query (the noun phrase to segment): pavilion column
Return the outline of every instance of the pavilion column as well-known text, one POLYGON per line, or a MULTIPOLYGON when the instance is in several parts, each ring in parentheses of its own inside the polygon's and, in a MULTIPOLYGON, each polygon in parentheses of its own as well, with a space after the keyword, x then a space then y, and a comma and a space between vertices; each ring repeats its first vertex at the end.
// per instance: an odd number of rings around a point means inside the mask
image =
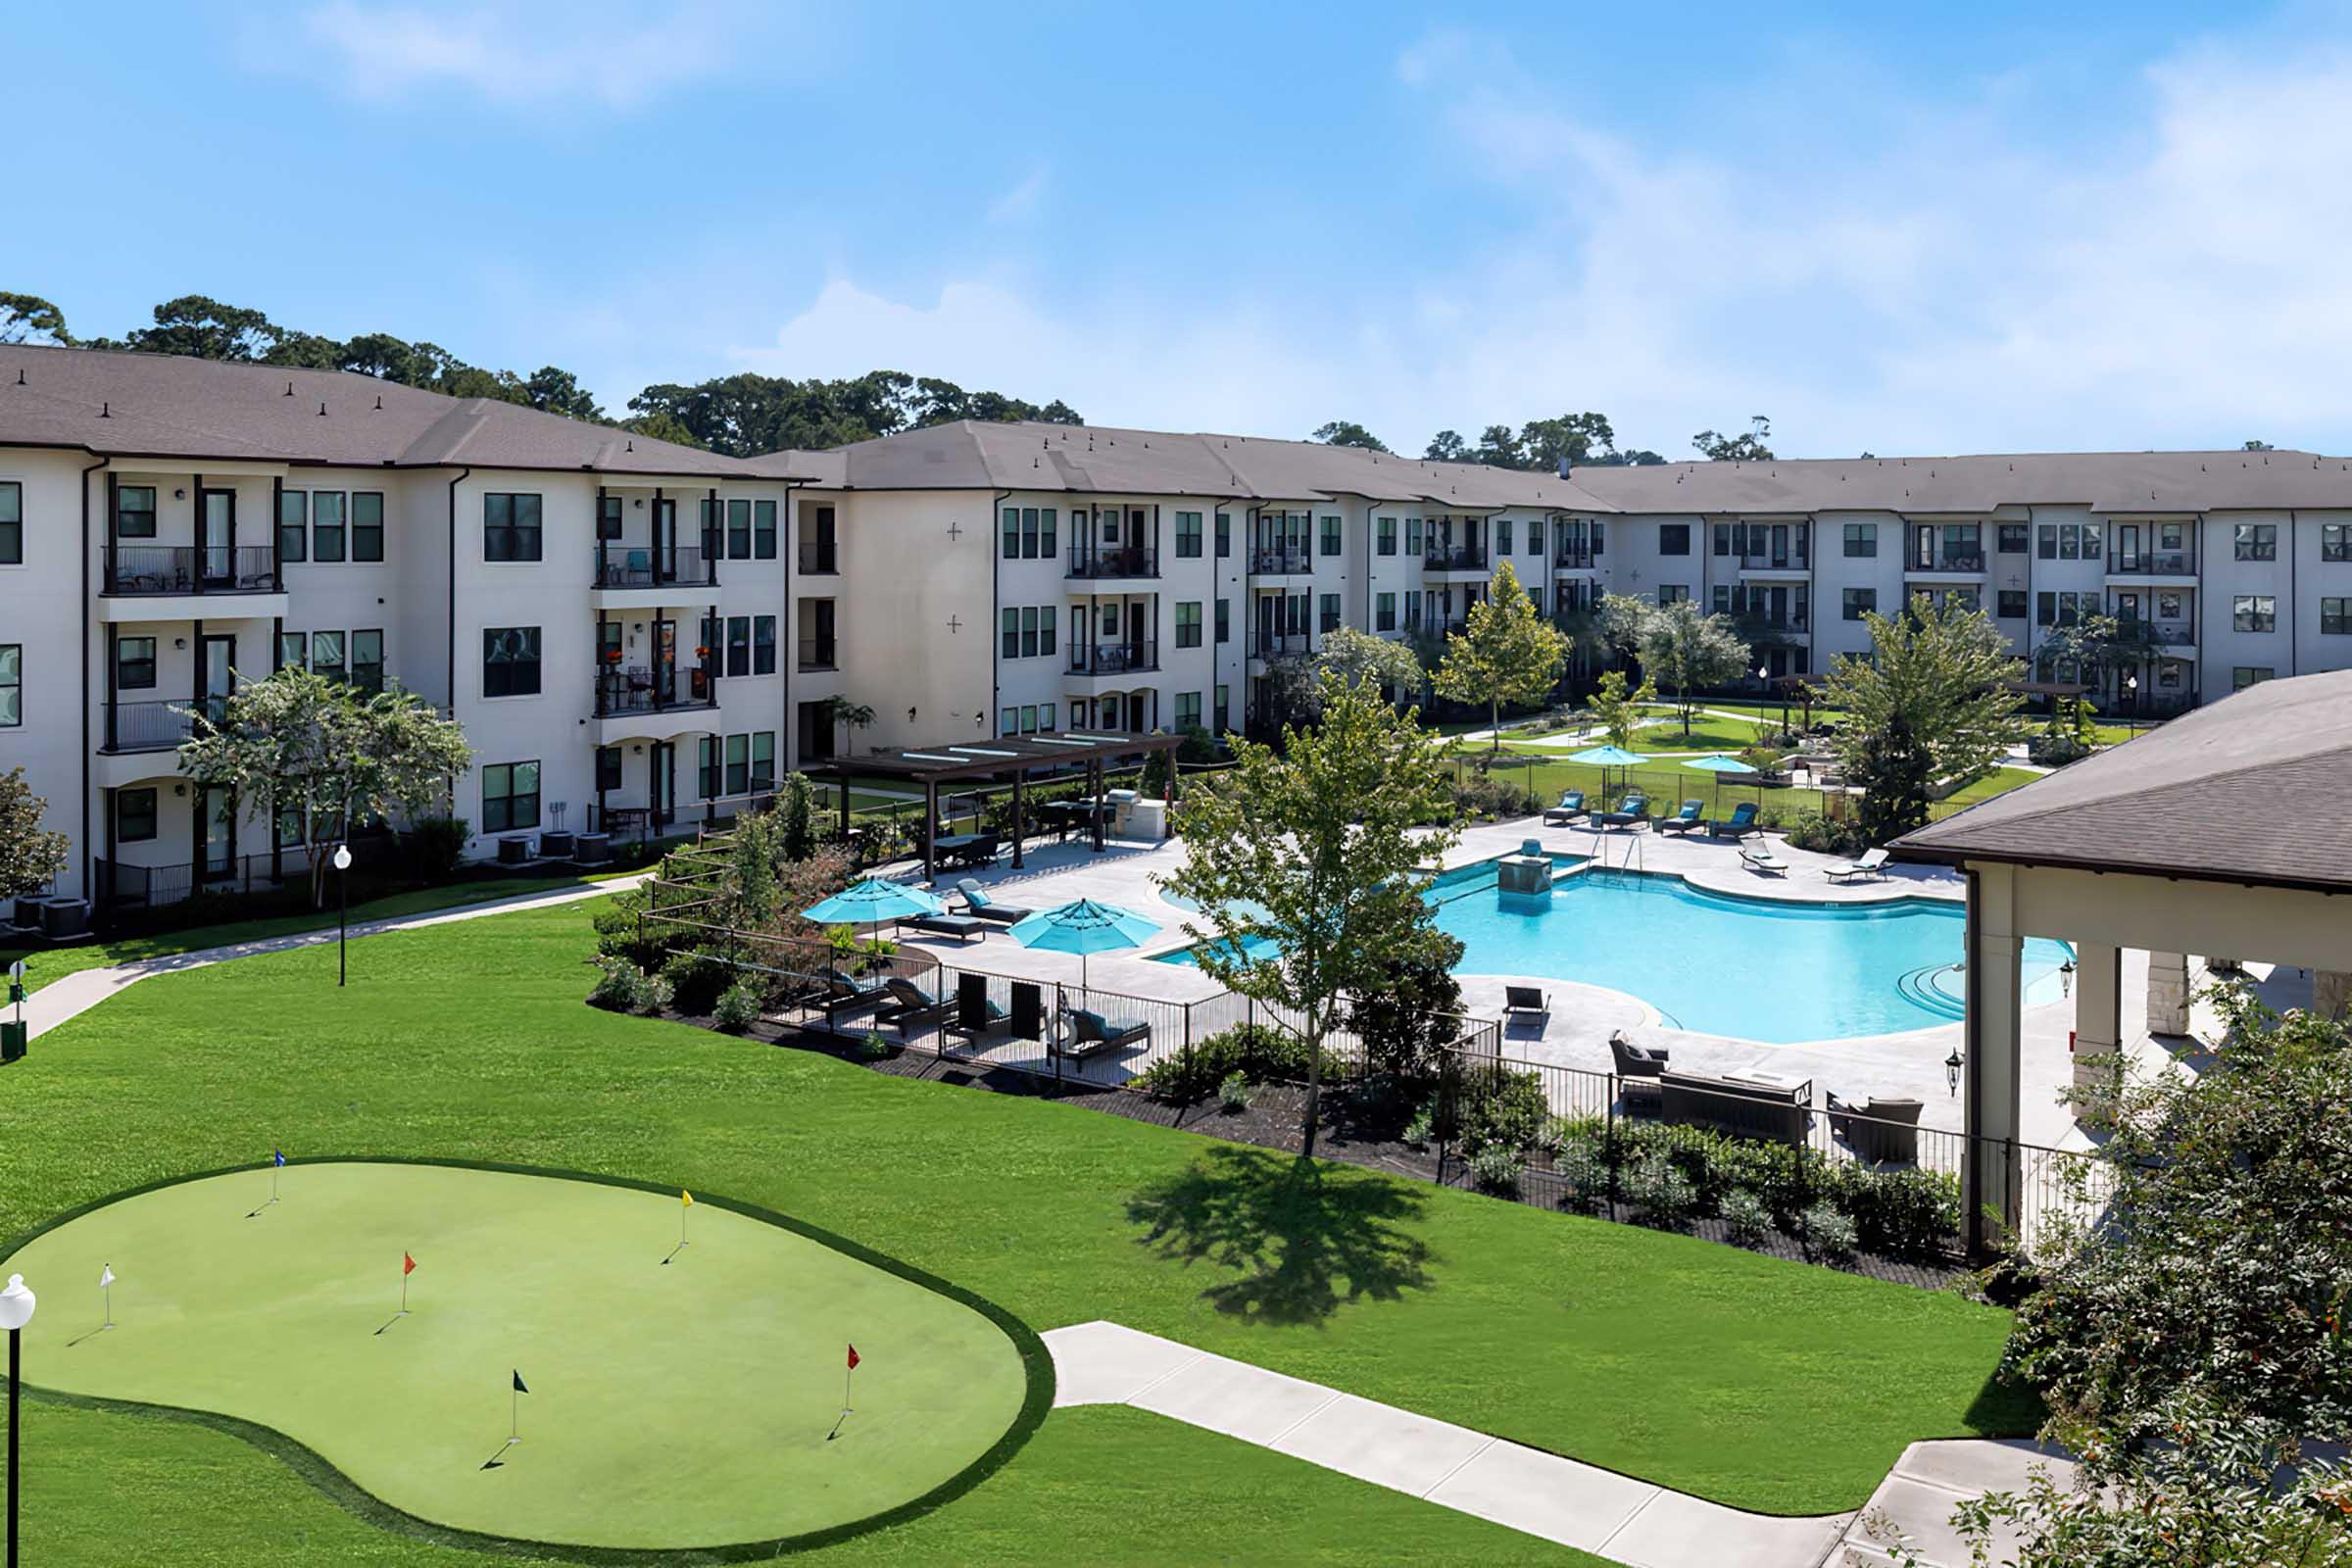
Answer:
POLYGON ((1023 781, 1026 769, 1017 768, 1013 771, 1011 823, 1012 841, 1011 867, 1016 870, 1024 868, 1025 816, 1023 781))
POLYGON ((2002 1231, 2015 1236, 2020 1187, 2017 1140, 2021 1125, 2022 1003, 2020 965, 2022 943, 2014 913, 2014 868, 1998 864, 1969 867, 1964 1112, 1963 1207, 1964 1240, 1972 1257, 1987 1252, 1986 1209, 1991 1209, 2002 1231))
POLYGON ((937 782, 927 777, 924 781, 924 814, 919 828, 923 849, 924 880, 928 883, 936 881, 934 839, 937 820, 937 782))
POLYGON ((2148 1028, 2151 1035, 2189 1035, 2192 993, 2187 956, 2181 954, 2151 953, 2147 1001, 2148 1028))
POLYGON ((2111 945, 2081 943, 2077 944, 2076 1011, 2072 1080, 2078 1090, 2103 1091, 2116 1084, 2122 1046, 2121 949, 2111 945))

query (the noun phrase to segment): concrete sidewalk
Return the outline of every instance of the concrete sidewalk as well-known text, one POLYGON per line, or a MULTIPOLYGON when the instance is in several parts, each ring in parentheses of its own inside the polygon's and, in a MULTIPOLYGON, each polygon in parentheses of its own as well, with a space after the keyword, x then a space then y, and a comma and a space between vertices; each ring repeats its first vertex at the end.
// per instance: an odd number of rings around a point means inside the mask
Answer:
POLYGON ((1095 1321, 1045 1333, 1057 1374, 1056 1406, 1125 1402, 1554 1542, 1641 1568, 1820 1568, 1838 1548, 1854 1515, 1787 1518, 1751 1514, 1107 1322, 1095 1321))
MULTIPOLYGON (((335 943, 339 931, 329 928, 172 955, 71 974, 33 992, 24 1006, 31 1039, 101 1004, 125 987, 151 975, 198 967, 260 955, 335 943)), ((635 887, 653 873, 649 871, 600 882, 354 924, 347 933, 353 939, 572 903, 635 887)))

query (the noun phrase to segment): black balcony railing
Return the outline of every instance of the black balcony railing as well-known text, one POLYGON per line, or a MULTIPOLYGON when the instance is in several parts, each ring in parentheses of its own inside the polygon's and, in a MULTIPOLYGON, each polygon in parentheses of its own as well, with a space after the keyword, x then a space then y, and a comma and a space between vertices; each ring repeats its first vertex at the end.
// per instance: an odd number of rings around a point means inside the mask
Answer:
POLYGON ((1459 545, 1450 547, 1432 546, 1425 552, 1425 569, 1446 570, 1483 570, 1487 567, 1488 555, 1485 547, 1480 545, 1459 545))
POLYGON ((103 551, 104 592, 112 596, 155 596, 212 593, 272 593, 281 589, 276 552, 272 546, 202 547, 115 545, 103 551))
POLYGON ((1984 554, 1980 550, 1947 550, 1921 560, 1914 566, 1914 570, 1949 572, 1982 572, 1984 568, 1984 554))
POLYGON ((2128 646, 2137 644, 2146 646, 2177 647, 2194 646, 2196 640, 2194 623, 2180 621, 2150 621, 2124 617, 2118 619, 2119 641, 2128 646))
POLYGON ((1069 671, 1074 674, 1093 675, 1113 675, 1158 669, 1156 640, 1143 640, 1095 644, 1072 644, 1069 650, 1069 671))
POLYGON ((2108 573, 2133 575, 2194 575, 2196 571, 2195 554, 2191 549, 2171 550, 2133 551, 2120 549, 2109 557, 2107 568, 2108 573))
POLYGON ((601 543, 596 548, 595 587, 602 589, 647 588, 664 586, 708 587, 716 584, 715 560, 698 546, 658 547, 601 543))
POLYGON ((830 637, 801 639, 798 645, 797 669, 804 671, 829 670, 837 667, 837 640, 830 637))
POLYGON ((1271 633, 1257 630, 1251 635, 1249 652, 1250 657, 1259 659, 1300 656, 1311 652, 1311 640, 1306 632, 1271 633))
POLYGON ((1066 576, 1077 578, 1092 579, 1158 576, 1157 552, 1150 547, 1117 545, 1078 544, 1069 549, 1066 576))
POLYGON ((1589 545, 1563 543, 1556 548, 1554 555, 1554 564, 1561 567, 1590 567, 1594 564, 1597 553, 1589 545))
POLYGON ((1311 574, 1313 568, 1311 552, 1303 548, 1264 547, 1252 551, 1250 568, 1254 575, 1283 575, 1311 574))
POLYGON ((715 660, 666 668, 646 665, 607 666, 598 671, 595 694, 595 716, 602 718, 714 706, 717 665, 715 660))
POLYGON ((152 701, 107 704, 106 732, 103 750, 114 754, 176 749, 187 741, 193 732, 192 712, 203 710, 218 721, 224 699, 198 700, 177 702, 152 701))
POLYGON ((1738 559, 1740 569, 1753 570, 1802 570, 1807 568, 1807 551, 1800 549, 1755 552, 1740 555, 1738 559))
POLYGON ((804 540, 798 545, 798 567, 803 574, 832 574, 838 571, 836 542, 829 540, 804 540))

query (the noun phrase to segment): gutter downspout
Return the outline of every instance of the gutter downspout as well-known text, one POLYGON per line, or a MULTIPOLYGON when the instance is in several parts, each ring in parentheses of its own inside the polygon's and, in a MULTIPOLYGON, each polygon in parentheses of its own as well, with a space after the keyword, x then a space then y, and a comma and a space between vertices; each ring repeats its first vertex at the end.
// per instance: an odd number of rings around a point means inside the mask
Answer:
POLYGON ((96 903, 90 834, 91 756, 91 679, 88 664, 91 649, 91 587, 88 580, 90 530, 90 475, 111 465, 111 457, 102 457, 79 472, 81 565, 84 576, 81 598, 81 766, 80 840, 83 860, 82 895, 95 912, 96 903))
MULTIPOLYGON (((991 651, 991 696, 989 713, 1001 712, 1001 640, 998 635, 1002 606, 1002 559, 1001 508, 1014 491, 992 491, 985 532, 992 564, 990 611, 982 627, 991 651)), ((933 824, 926 820, 923 831, 927 865, 929 861, 928 847, 933 824)), ((985 737, 988 713, 984 713, 979 727, 985 737)), ((845 773, 842 786, 846 801, 849 784, 845 773)))
MULTIPOLYGON (((779 772, 800 771, 799 735, 792 696, 792 680, 797 670, 799 622, 793 581, 801 536, 796 489, 808 482, 788 478, 783 481, 787 492, 783 502, 784 519, 779 549, 784 564, 783 598, 777 624, 782 628, 776 653, 778 669, 782 676, 778 734, 787 738, 779 748, 779 772)), ((838 558, 838 508, 836 571, 840 565, 838 558)), ((780 776, 773 781, 779 792, 782 781, 780 776)))
POLYGON ((2288 541, 2290 628, 2289 637, 2289 678, 2299 674, 2300 604, 2298 595, 2300 535, 2298 511, 2290 509, 2288 541))
POLYGON ((448 573, 446 642, 446 677, 445 696, 451 717, 455 718, 455 666, 457 577, 456 545, 457 530, 456 498, 458 485, 470 476, 471 469, 469 465, 448 482, 448 573))

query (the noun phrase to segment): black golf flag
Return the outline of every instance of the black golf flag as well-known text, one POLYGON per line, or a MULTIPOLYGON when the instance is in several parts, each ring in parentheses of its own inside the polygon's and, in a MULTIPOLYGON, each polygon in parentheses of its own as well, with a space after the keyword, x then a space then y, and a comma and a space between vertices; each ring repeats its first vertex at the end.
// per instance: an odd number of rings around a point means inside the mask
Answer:
POLYGON ((527 1387, 516 1369, 513 1374, 513 1392, 516 1394, 529 1393, 527 1387))

